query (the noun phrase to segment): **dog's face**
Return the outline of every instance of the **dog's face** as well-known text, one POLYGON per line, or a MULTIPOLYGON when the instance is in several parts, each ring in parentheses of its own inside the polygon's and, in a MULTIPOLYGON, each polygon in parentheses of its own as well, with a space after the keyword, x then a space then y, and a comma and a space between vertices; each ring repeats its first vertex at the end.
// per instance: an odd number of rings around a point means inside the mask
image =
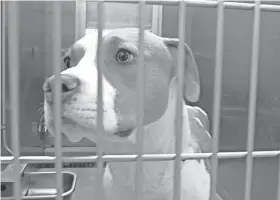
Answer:
MULTIPOLYGON (((137 88, 139 50, 138 37, 138 29, 128 28, 124 29, 116 29, 104 36, 102 40, 104 60, 102 69, 103 85, 103 118, 104 134, 105 138, 115 140, 124 140, 136 127, 138 93, 137 88)), ((63 58, 63 63, 69 68, 61 72, 62 90, 62 132, 72 141, 78 141, 85 137, 96 140, 97 132, 97 106, 98 92, 97 81, 98 77, 97 65, 98 41, 97 34, 87 35, 75 43, 63 58)), ((178 40, 174 39, 169 39, 160 37, 150 32, 146 31, 144 35, 144 62, 143 66, 145 75, 144 82, 144 124, 147 125, 156 121, 163 116, 168 106, 170 83, 176 75, 177 71, 177 52, 178 40)), ((185 46, 186 64, 185 72, 184 95, 190 101, 197 101, 200 93, 198 71, 192 53, 186 44, 185 46)), ((51 134, 54 134, 53 98, 54 88, 54 77, 50 77, 44 84, 43 89, 45 93, 45 117, 46 123, 51 134)))

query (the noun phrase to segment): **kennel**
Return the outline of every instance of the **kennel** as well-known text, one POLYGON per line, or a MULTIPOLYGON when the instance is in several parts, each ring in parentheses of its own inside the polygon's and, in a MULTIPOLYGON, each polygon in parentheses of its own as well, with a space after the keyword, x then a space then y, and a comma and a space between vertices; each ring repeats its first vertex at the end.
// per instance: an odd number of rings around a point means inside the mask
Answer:
MULTIPOLYGON (((61 185, 67 182, 68 193, 74 199, 86 196, 93 198, 92 187, 99 187, 88 174, 98 177, 103 165, 94 166, 96 161, 114 162, 118 160, 139 162, 140 168, 142 160, 175 160, 175 164, 182 159, 192 159, 196 156, 203 158, 211 157, 214 166, 212 176, 213 192, 221 185, 225 187, 228 194, 224 199, 244 199, 249 200, 280 199, 280 172, 279 168, 280 140, 278 133, 280 129, 278 121, 279 117, 278 73, 280 60, 280 4, 276 1, 217 1, 213 0, 159 1, 110 1, 103 2, 84 0, 83 1, 39 2, 31 1, 1 2, 1 167, 6 169, 14 165, 14 199, 19 199, 21 195, 22 171, 28 174, 51 170, 56 170, 58 194, 49 193, 49 198, 66 198, 61 185), (56 139, 50 138, 42 125, 37 111, 43 99, 41 88, 45 78, 53 73, 59 73, 61 69, 49 67, 56 63, 60 63, 60 55, 76 40, 94 29, 99 33, 101 29, 112 29, 126 26, 139 27, 150 30, 165 37, 177 37, 189 43, 195 54, 201 77, 202 93, 201 99, 197 104, 207 112, 211 123, 213 140, 213 154, 180 155, 179 148, 175 155, 157 155, 103 156, 88 139, 74 145, 67 141, 63 136, 56 139), (61 161, 65 169, 75 172, 61 175, 61 161), (132 11, 127 16, 114 14, 127 12, 132 11), (112 21, 106 22, 109 17, 112 21)), ((1 193, 7 192, 8 185, 1 184, 1 193)), ((175 180, 179 180, 180 174, 175 170, 175 180)), ((61 108, 56 107, 57 116, 61 108)), ((141 112, 141 102, 139 102, 139 112, 141 112)), ((10 196, 0 196, 5 200, 10 196)), ((54 192, 53 186, 48 191, 54 192)), ((141 131, 141 120, 138 127, 141 131)), ((178 184, 175 188, 178 194, 178 184)), ((141 184, 137 185, 141 191, 141 184)))

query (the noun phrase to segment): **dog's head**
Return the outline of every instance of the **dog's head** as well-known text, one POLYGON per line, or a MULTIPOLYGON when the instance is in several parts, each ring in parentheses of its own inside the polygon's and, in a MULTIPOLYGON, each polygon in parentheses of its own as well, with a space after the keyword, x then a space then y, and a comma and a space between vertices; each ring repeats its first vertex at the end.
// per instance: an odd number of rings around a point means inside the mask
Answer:
MULTIPOLYGON (((115 140, 124 140, 136 128, 137 108, 137 80, 139 47, 138 40, 138 29, 130 28, 118 29, 112 31, 103 37, 102 42, 104 53, 104 62, 102 74, 103 78, 103 109, 105 138, 115 140)), ((98 41, 97 34, 89 34, 78 41, 70 48, 68 52, 63 58, 63 62, 67 69, 61 72, 62 90, 62 132, 67 135, 71 141, 78 141, 85 137, 96 141, 97 115, 97 98, 98 94, 97 81, 98 77, 96 60, 98 51, 97 47, 98 41)), ((144 61, 145 81, 144 110, 144 124, 147 125, 160 119, 164 114, 168 107, 170 91, 170 83, 176 78, 177 62, 177 57, 179 40, 160 37, 150 32, 145 31, 144 36, 144 61)), ((195 102, 199 99, 200 91, 199 76, 195 60, 189 47, 185 44, 185 59, 184 97, 189 101, 195 102)), ((46 80, 43 87, 45 94, 45 103, 44 103, 46 123, 51 134, 54 133, 53 99, 54 85, 54 75, 46 80)))

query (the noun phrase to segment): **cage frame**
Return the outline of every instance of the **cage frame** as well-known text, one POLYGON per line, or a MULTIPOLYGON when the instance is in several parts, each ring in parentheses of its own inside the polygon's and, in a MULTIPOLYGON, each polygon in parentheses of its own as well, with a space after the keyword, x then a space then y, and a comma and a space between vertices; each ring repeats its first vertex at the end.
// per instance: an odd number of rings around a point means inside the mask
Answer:
MULTIPOLYGON (((14 186, 16 200, 27 198, 20 196, 20 163, 55 163, 58 194, 54 196, 59 200, 62 200, 62 181, 61 177, 62 163, 85 162, 98 162, 99 178, 102 183, 102 162, 122 162, 137 161, 138 167, 136 171, 137 199, 141 200, 141 163, 144 161, 160 161, 175 160, 174 181, 175 190, 173 200, 180 200, 180 161, 188 159, 204 159, 211 158, 213 167, 211 174, 211 200, 216 192, 217 178, 217 167, 220 159, 229 159, 246 158, 245 200, 251 200, 252 174, 252 163, 254 158, 258 158, 279 157, 279 169, 280 165, 280 151, 254 151, 254 134, 256 106, 258 73, 258 64, 260 25, 260 19, 261 11, 280 12, 280 6, 274 5, 261 4, 258 0, 249 3, 231 2, 226 1, 188 0, 181 1, 171 0, 162 1, 158 0, 144 1, 129 0, 123 1, 105 0, 107 1, 82 0, 80 5, 76 6, 78 13, 85 8, 83 2, 98 2, 99 10, 98 14, 99 18, 98 23, 98 39, 101 40, 104 21, 104 12, 103 7, 105 2, 134 3, 138 3, 140 17, 143 10, 144 4, 154 4, 159 6, 155 8, 157 14, 161 13, 162 5, 171 5, 178 6, 180 11, 179 18, 179 50, 178 54, 179 62, 178 75, 182 75, 183 65, 182 52, 183 40, 185 35, 184 31, 183 18, 186 6, 193 7, 210 7, 217 8, 217 23, 216 60, 213 109, 213 126, 212 130, 213 136, 213 153, 200 153, 186 154, 180 153, 181 148, 178 142, 176 146, 176 153, 172 154, 143 154, 141 146, 141 135, 137 138, 139 151, 137 155, 102 155, 101 144, 97 149, 97 156, 75 157, 62 157, 61 148, 61 136, 57 137, 55 141, 55 156, 20 156, 19 142, 18 117, 18 73, 19 66, 18 37, 17 3, 13 1, 7 3, 8 25, 9 45, 8 43, 10 70, 14 73, 10 76, 11 104, 13 108, 11 114, 12 156, 1 156, 1 163, 8 164, 13 163, 15 166, 15 176, 16 180, 14 186), (219 152, 219 135, 221 87, 222 61, 224 16, 224 9, 237 9, 254 10, 254 17, 252 47, 251 65, 248 125, 248 132, 247 151, 241 152, 219 152)), ((60 12, 61 8, 60 2, 53 2, 53 27, 57 33, 61 33, 61 16, 60 12)), ((55 66, 60 62, 61 42, 61 34, 54 34, 54 58, 53 62, 55 66)), ((143 51, 144 27, 142 18, 141 16, 139 22, 140 34, 139 32, 140 48, 140 60, 139 65, 143 64, 143 51)), ((79 38, 84 34, 81 30, 85 28, 80 22, 85 19, 82 15, 78 14, 76 18, 76 26, 75 39, 79 38)), ((98 142, 102 143, 102 106, 98 102, 98 142)), ((137 124, 137 129, 143 132, 143 124, 141 112, 143 106, 140 100, 139 101, 138 117, 137 124)), ((139 99, 141 99, 143 95, 143 84, 140 82, 143 77, 143 70, 139 67, 140 78, 138 82, 139 99)), ((56 132, 59 133, 61 128, 59 117, 61 108, 60 104, 56 104, 56 113, 57 121, 56 132)), ((176 128, 181 126, 182 122, 180 118, 182 114, 182 109, 177 102, 176 110, 178 119, 176 128)), ((1 32, 1 64, 3 64, 4 55, 3 42, 3 32, 1 32)), ((182 96, 181 91, 183 82, 183 78, 179 76, 178 93, 178 97, 182 96)), ((102 84, 98 84, 98 101, 102 103, 102 84)), ((55 89, 55 101, 60 102, 60 89, 55 89)), ((280 199, 280 169, 278 175, 278 189, 277 198, 280 199)), ((103 58, 102 51, 98 55, 98 70, 101 67, 100 62, 103 58)), ((180 140, 182 132, 179 128, 176 132, 176 138, 180 140)), ((153 21, 157 21, 155 30, 160 30, 160 20, 153 19, 153 21)), ((54 67, 54 74, 58 75, 60 72, 58 68, 54 67)), ((98 191, 103 195, 103 188, 101 183, 98 191)), ((59 77, 55 83, 57 88, 59 88, 60 82, 59 77)), ((102 81, 101 74, 99 73, 98 83, 102 81)), ((98 42, 98 47, 102 49, 102 45, 98 42)), ((1 28, 3 25, 3 20, 1 17, 1 28)), ((1 71, 1 79, 3 76, 2 66, 1 71)), ((4 5, 1 2, 1 10, 4 5)))

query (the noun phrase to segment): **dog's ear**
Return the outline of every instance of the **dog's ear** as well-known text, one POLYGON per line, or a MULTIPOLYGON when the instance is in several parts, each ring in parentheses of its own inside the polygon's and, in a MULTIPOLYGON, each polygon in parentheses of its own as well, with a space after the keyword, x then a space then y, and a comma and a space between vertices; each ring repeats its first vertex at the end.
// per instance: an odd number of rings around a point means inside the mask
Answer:
MULTIPOLYGON (((193 54, 189 46, 186 43, 184 44, 185 48, 185 53, 186 57, 185 62, 185 67, 186 65, 184 72, 185 73, 184 80, 184 94, 185 100, 192 102, 196 102, 199 100, 200 96, 200 81, 199 74, 195 59, 193 54)), ((178 50, 179 40, 174 38, 163 38, 163 41, 170 51, 172 55, 172 57, 174 61, 174 65, 177 66, 178 62, 178 50)))

